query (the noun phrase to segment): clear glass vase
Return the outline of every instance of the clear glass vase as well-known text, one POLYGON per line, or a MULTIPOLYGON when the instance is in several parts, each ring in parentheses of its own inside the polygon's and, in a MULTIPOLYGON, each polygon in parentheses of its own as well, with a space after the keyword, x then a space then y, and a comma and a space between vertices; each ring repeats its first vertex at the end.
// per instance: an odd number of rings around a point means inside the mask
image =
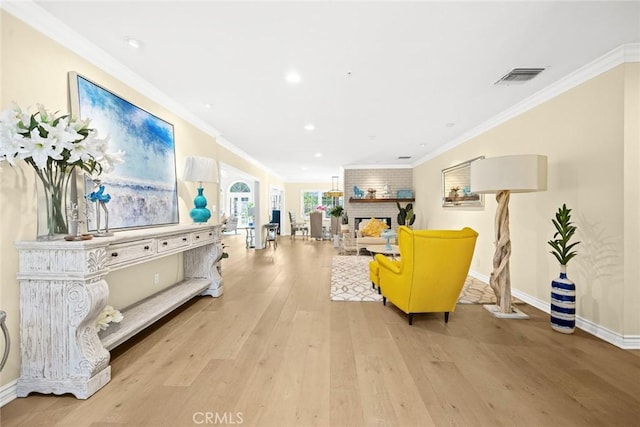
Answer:
POLYGON ((69 190, 73 169, 62 168, 53 164, 42 170, 36 170, 37 191, 38 231, 37 236, 38 240, 53 240, 60 239, 69 234, 68 209, 70 205, 69 190))

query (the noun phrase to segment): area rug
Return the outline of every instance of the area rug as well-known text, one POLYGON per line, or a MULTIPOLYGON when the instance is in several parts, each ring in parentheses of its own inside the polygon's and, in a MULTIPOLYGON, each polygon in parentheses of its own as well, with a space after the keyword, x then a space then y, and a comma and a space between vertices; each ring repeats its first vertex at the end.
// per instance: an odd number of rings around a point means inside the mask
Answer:
MULTIPOLYGON (((331 282, 331 300, 336 301, 381 301, 382 297, 376 290, 372 288, 369 278, 369 272, 368 265, 371 260, 369 256, 334 256, 332 261, 331 282)), ((496 300, 495 296, 489 285, 479 280, 469 276, 466 281, 462 291, 458 302, 462 304, 495 304, 496 300)))

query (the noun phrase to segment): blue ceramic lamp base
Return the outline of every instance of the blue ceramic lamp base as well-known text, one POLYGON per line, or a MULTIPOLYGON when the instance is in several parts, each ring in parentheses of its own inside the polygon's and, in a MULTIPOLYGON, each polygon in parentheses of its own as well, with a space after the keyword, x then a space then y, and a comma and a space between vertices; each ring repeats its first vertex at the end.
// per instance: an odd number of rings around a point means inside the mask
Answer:
POLYGON ((195 207, 190 212, 190 216, 195 223, 206 223, 211 216, 211 212, 206 208, 207 204, 207 201, 203 194, 203 188, 199 186, 198 191, 198 195, 195 197, 194 202, 195 207))

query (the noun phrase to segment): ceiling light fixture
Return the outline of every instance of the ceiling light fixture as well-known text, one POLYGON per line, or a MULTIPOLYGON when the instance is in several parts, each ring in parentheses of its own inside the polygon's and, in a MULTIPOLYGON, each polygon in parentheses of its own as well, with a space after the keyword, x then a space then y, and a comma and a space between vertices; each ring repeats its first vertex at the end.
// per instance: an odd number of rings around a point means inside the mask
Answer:
POLYGON ((205 108, 210 109, 212 108, 212 104, 209 103, 205 103, 204 106, 205 108))
POLYGON ((140 48, 141 43, 137 39, 131 38, 126 38, 126 42, 128 43, 130 47, 137 49, 140 48))
POLYGON ((311 123, 307 123, 304 127, 305 130, 308 131, 313 131, 315 130, 315 126, 311 123))
POLYGON ((301 79, 301 77, 299 73, 295 71, 291 71, 286 74, 285 78, 288 83, 292 84, 296 84, 300 83, 301 79))
POLYGON ((334 199, 334 206, 337 205, 337 198, 344 196, 344 192, 339 189, 339 177, 337 176, 332 176, 332 187, 330 191, 324 192, 324 197, 329 197, 334 199))
POLYGON ((322 153, 316 153, 315 152, 314 157, 319 158, 323 156, 322 153))

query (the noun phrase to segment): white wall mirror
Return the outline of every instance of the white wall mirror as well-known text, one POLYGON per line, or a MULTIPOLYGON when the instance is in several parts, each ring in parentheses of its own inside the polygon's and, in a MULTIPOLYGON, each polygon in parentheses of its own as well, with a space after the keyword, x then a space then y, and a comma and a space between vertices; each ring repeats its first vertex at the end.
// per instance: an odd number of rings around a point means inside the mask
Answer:
POLYGON ((484 206, 484 195, 471 192, 470 170, 470 166, 473 161, 484 158, 484 156, 480 156, 442 170, 442 207, 480 207, 484 206))

